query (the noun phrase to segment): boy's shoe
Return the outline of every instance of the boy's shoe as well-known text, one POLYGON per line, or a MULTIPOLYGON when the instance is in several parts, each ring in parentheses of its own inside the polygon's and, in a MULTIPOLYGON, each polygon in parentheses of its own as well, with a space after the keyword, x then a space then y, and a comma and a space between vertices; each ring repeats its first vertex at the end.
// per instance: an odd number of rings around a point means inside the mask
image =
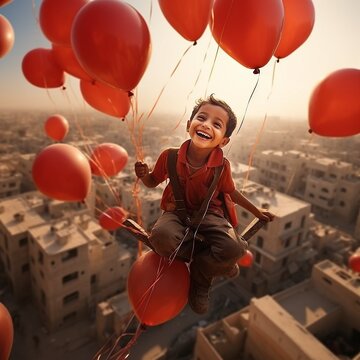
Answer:
POLYGON ((195 313, 200 314, 204 314, 208 312, 209 306, 209 297, 210 287, 207 287, 201 286, 196 283, 192 280, 190 282, 190 286, 188 299, 188 303, 191 308, 195 313))
POLYGON ((239 266, 238 264, 235 264, 231 270, 225 275, 226 277, 231 279, 233 278, 237 278, 235 277, 239 276, 240 271, 239 266))

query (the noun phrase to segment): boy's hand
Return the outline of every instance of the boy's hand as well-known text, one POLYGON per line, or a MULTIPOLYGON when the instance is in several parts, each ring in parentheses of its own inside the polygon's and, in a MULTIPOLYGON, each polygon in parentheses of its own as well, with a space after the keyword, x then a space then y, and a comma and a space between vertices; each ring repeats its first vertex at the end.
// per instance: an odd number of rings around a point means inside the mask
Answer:
POLYGON ((147 164, 143 162, 139 161, 138 160, 135 164, 135 173, 138 178, 142 178, 149 174, 149 169, 147 164))
POLYGON ((269 222, 273 221, 275 217, 275 215, 270 212, 266 210, 260 210, 260 215, 257 217, 261 220, 265 220, 263 221, 269 222))

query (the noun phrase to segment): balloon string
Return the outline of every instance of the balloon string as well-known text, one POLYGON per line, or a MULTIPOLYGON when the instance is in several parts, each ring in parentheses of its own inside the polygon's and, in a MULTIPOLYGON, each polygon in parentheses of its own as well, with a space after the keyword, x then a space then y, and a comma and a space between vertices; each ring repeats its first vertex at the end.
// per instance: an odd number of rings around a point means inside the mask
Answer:
MULTIPOLYGON (((252 147, 249 157, 248 165, 248 169, 245 175, 242 191, 244 191, 246 184, 248 180, 250 171, 250 167, 252 166, 253 156, 255 152, 257 146, 260 140, 262 133, 264 129, 267 118, 268 114, 267 116, 268 111, 266 111, 262 125, 258 133, 255 141, 252 147)), ((268 107, 269 100, 273 90, 274 84, 276 65, 276 60, 273 67, 272 78, 271 87, 267 97, 267 109, 268 107)), ((250 101, 250 100, 253 95, 256 88, 259 80, 260 72, 258 74, 258 78, 255 86, 249 99, 246 109, 246 111, 250 101)), ((242 125, 245 115, 245 113, 242 122, 238 131, 238 133, 242 125)))
POLYGON ((246 106, 243 116, 238 129, 237 131, 237 135, 239 133, 240 129, 241 129, 245 119, 249 105, 257 87, 259 82, 260 77, 260 73, 259 71, 255 85, 251 93, 246 106))
POLYGON ((149 21, 149 27, 151 24, 152 17, 153 11, 153 0, 150 1, 149 21))
POLYGON ((183 59, 188 52, 194 45, 195 44, 192 44, 185 50, 181 57, 172 71, 167 81, 162 88, 154 104, 148 114, 145 120, 147 121, 149 119, 158 103, 165 89, 177 70, 181 63, 183 59))
MULTIPOLYGON (((220 45, 221 44, 224 32, 230 16, 234 1, 235 0, 232 0, 232 1, 228 9, 227 15, 222 29, 219 41, 217 47, 214 59, 209 75, 205 91, 205 96, 204 94, 205 99, 207 97, 208 87, 214 70, 216 61, 218 56, 220 45)), ((213 33, 213 27, 214 23, 212 23, 211 33, 213 33)))
POLYGON ((212 38, 210 35, 208 45, 204 55, 202 63, 196 79, 192 88, 188 94, 186 98, 186 104, 184 110, 184 111, 176 125, 173 129, 173 131, 177 129, 181 123, 187 111, 187 107, 189 100, 190 97, 197 85, 203 70, 209 50, 212 38))

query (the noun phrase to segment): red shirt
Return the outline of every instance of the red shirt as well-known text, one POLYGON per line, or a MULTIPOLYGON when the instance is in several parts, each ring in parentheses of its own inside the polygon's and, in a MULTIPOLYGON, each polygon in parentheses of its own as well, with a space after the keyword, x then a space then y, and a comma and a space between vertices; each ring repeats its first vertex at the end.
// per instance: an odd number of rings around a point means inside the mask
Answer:
MULTIPOLYGON (((223 207, 223 202, 219 197, 220 191, 228 195, 235 190, 235 185, 232 178, 230 164, 228 160, 224 158, 222 149, 218 147, 213 150, 210 155, 206 164, 194 173, 190 173, 186 158, 187 150, 191 140, 187 140, 181 146, 178 152, 178 158, 176 166, 180 184, 184 191, 186 208, 191 215, 194 210, 198 210, 206 196, 214 175, 215 168, 224 164, 224 168, 216 188, 214 195, 211 200, 209 205, 208 212, 224 214, 223 207)), ((160 183, 169 178, 167 171, 167 165, 168 149, 161 153, 156 163, 152 174, 155 179, 160 183)), ((165 211, 174 211, 176 208, 171 184, 169 183, 164 190, 161 202, 161 208, 165 211)), ((236 222, 234 218, 235 213, 234 209, 230 209, 231 221, 234 227, 236 222)))

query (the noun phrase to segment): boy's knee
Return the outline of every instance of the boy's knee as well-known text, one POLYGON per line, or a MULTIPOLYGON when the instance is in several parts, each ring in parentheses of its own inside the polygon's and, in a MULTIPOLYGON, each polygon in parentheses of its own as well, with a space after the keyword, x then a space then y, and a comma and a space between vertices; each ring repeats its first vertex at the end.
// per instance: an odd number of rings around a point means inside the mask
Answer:
POLYGON ((244 255, 247 248, 247 242, 243 240, 239 239, 239 241, 236 241, 228 242, 227 246, 225 246, 223 250, 223 254, 224 258, 229 259, 239 258, 243 256, 244 255))
POLYGON ((157 254, 161 256, 168 257, 172 254, 174 250, 172 246, 173 242, 170 237, 170 232, 166 229, 159 228, 157 229, 153 229, 153 230, 149 238, 149 241, 152 246, 155 250, 157 254))

